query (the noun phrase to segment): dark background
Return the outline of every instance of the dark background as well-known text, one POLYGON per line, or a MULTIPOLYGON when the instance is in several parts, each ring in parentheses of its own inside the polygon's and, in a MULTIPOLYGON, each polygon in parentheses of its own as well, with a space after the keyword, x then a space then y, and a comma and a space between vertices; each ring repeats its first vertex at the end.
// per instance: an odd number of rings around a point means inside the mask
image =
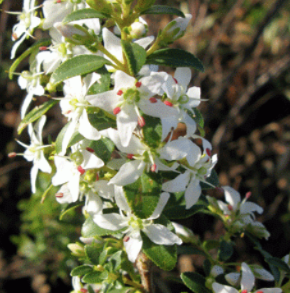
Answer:
MULTIPOLYGON (((263 247, 276 257, 282 257, 290 251, 289 169, 290 159, 290 72, 289 68, 290 62, 290 2, 283 0, 238 0, 232 1, 212 0, 170 1, 155 2, 181 8, 194 16, 185 36, 172 46, 185 49, 199 57, 207 70, 203 73, 193 71, 192 85, 200 86, 202 90, 202 98, 208 100, 199 107, 205 118, 206 138, 213 143, 214 153, 218 154, 219 161, 216 170, 218 172, 221 185, 229 185, 239 190, 243 197, 248 190, 252 192, 251 200, 256 202, 264 208, 264 214, 258 217, 272 234, 268 241, 262 241, 263 247)), ((15 0, 5 0, 2 5, 0 25, 1 34, 0 41, 0 172, 0 292, 7 293, 15 292, 21 286, 26 292, 53 293, 71 291, 69 269, 76 263, 68 260, 68 253, 58 252, 79 235, 79 228, 75 229, 68 220, 61 224, 56 217, 60 207, 53 202, 53 197, 44 206, 40 204, 40 195, 30 196, 29 174, 31 165, 21 158, 8 159, 7 154, 12 151, 22 152, 23 148, 15 142, 15 138, 28 143, 26 131, 17 136, 17 126, 20 122, 19 109, 25 93, 18 88, 17 76, 12 80, 7 79, 7 71, 12 63, 10 59, 11 42, 11 30, 17 18, 3 11, 21 11, 23 1, 15 0)), ((221 223, 207 216, 197 215, 183 223, 190 228, 202 239, 218 239, 223 232, 221 223)), ((253 249, 246 239, 238 238, 235 255, 236 260, 263 263, 262 259, 253 249)), ((179 259, 178 267, 179 271, 200 271, 203 259, 197 256, 184 256, 179 259)), ((63 124, 58 111, 48 112, 49 120, 44 133, 44 141, 50 133, 54 138, 63 124)), ((147 17, 150 33, 156 35, 159 29, 164 27, 172 18, 166 15, 162 17, 147 17)), ((34 42, 29 39, 18 51, 18 55, 34 42)), ((17 69, 18 73, 28 68, 26 60, 17 69)), ((36 31, 35 38, 41 38, 41 31, 36 31)), ((35 103, 41 103, 41 96, 35 103)), ((43 183, 50 179, 43 177, 43 183)), ((218 197, 222 194, 212 194, 218 197)))

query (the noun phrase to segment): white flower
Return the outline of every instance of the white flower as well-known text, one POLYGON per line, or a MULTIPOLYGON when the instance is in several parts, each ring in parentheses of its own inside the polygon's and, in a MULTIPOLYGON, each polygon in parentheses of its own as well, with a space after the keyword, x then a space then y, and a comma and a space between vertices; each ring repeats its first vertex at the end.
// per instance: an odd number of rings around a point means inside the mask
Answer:
POLYGON ((255 219, 254 211, 260 214, 263 212, 263 208, 256 204, 252 202, 248 202, 247 200, 247 196, 245 197, 243 201, 241 201, 241 197, 239 193, 239 192, 228 186, 225 186, 221 188, 223 188, 227 204, 219 200, 218 199, 218 204, 223 213, 227 215, 232 215, 230 214, 235 213, 238 211, 242 216, 241 220, 245 222, 246 223, 253 222, 251 221, 255 219))
POLYGON ((133 135, 131 138, 127 147, 124 147, 121 142, 120 133, 116 130, 111 128, 104 132, 103 134, 111 139, 119 150, 120 152, 121 159, 114 159, 109 163, 109 167, 115 169, 119 169, 118 173, 109 181, 109 184, 115 184, 119 186, 122 186, 130 184, 134 182, 142 175, 144 171, 148 172, 150 171, 154 172, 158 172, 158 170, 167 171, 173 171, 176 165, 169 167, 163 164, 159 159, 157 155, 158 151, 157 149, 155 154, 153 154, 148 146, 142 142, 139 138, 133 135), (131 161, 126 162, 124 155, 131 161))
POLYGON ((200 148, 190 140, 184 137, 179 137, 179 138, 166 144, 160 152, 161 158, 168 160, 181 160, 180 164, 186 171, 170 181, 163 183, 162 188, 164 191, 171 192, 178 192, 185 191, 186 210, 187 209, 191 208, 198 200, 201 194, 201 189, 200 182, 206 182, 206 178, 210 176, 211 172, 217 161, 217 156, 215 155, 211 156, 211 144, 203 138, 203 154, 200 148))
MULTIPOLYGON (((240 284, 241 286, 241 292, 243 293, 251 293, 254 286, 255 278, 250 268, 246 263, 242 263, 242 276, 240 284)), ((240 291, 232 287, 224 285, 214 282, 212 286, 214 293, 239 293, 240 291)), ((252 292, 255 293, 282 293, 282 290, 279 288, 263 288, 252 292)))
POLYGON ((114 89, 109 91, 87 97, 88 101, 93 105, 101 108, 108 112, 116 114, 117 127, 120 134, 121 142, 123 146, 128 146, 130 140, 133 132, 138 124, 142 127, 145 122, 140 112, 139 108, 147 114, 145 107, 149 103, 150 105, 149 98, 159 93, 161 86, 164 81, 164 74, 160 73, 151 73, 151 75, 142 78, 138 81, 133 77, 128 75, 122 71, 117 71, 114 76, 114 89))
MULTIPOLYGON (((73 147, 74 153, 73 151, 72 157, 77 159, 74 161, 68 158, 64 157, 55 156, 55 165, 57 169, 56 173, 52 179, 52 184, 55 186, 61 185, 66 183, 67 185, 62 187, 59 191, 56 196, 60 203, 68 202, 74 202, 78 200, 80 187, 79 188, 80 179, 85 173, 87 169, 91 169, 100 168, 104 166, 104 162, 91 152, 82 147, 81 142, 73 147)), ((94 196, 92 194, 91 198, 94 196)))
POLYGON ((86 6, 85 1, 81 0, 79 4, 75 3, 71 3, 74 1, 66 0, 59 1, 51 0, 45 0, 43 4, 43 12, 45 19, 43 23, 43 29, 48 29, 52 27, 56 22, 60 22, 69 14, 75 10, 85 8, 86 6))
POLYGON ((156 208, 151 216, 146 219, 137 218, 131 211, 127 203, 121 187, 117 188, 116 201, 121 210, 120 214, 99 214, 94 216, 94 222, 102 228, 114 231, 126 228, 127 229, 121 233, 127 234, 124 238, 124 245, 128 255, 128 257, 131 262, 135 262, 138 255, 141 250, 143 243, 140 232, 143 231, 153 243, 160 245, 166 245, 181 244, 182 240, 164 226, 160 224, 154 224, 153 220, 159 217, 169 198, 169 193, 162 193, 156 208))
POLYGON ((32 100, 34 95, 40 96, 44 95, 45 91, 43 87, 40 82, 41 77, 43 73, 40 69, 41 65, 38 61, 39 60, 35 60, 31 63, 30 67, 30 71, 23 71, 19 77, 18 79, 18 83, 21 89, 26 89, 27 93, 28 93, 24 100, 22 105, 21 108, 21 118, 23 119, 25 116, 29 106, 32 100))
POLYGON ((67 117, 70 123, 64 136, 62 144, 62 150, 60 154, 65 154, 68 145, 70 140, 75 132, 77 131, 85 137, 85 138, 93 140, 97 140, 101 138, 101 135, 98 130, 91 125, 88 119, 88 115, 86 109, 90 104, 88 100, 87 92, 90 87, 93 83, 99 79, 99 75, 94 73, 88 75, 83 79, 79 76, 74 77, 69 79, 65 81, 64 89, 65 97, 61 99, 60 104, 61 109, 63 114, 67 117))
POLYGON ((12 48, 11 53, 11 58, 12 60, 15 56, 16 52, 21 43, 24 41, 27 36, 31 36, 32 33, 35 28, 39 25, 41 21, 40 18, 35 16, 35 10, 39 7, 35 7, 35 0, 24 0, 23 3, 23 7, 22 12, 14 14, 19 14, 18 18, 19 22, 19 23, 15 24, 12 30, 12 41, 16 41, 12 48))
POLYGON ((42 138, 42 130, 44 125, 46 121, 46 116, 42 116, 37 122, 34 127, 30 123, 28 126, 28 132, 31 140, 31 144, 27 145, 19 141, 17 142, 26 148, 26 150, 24 153, 24 158, 28 161, 33 161, 33 166, 30 173, 31 177, 31 184, 32 192, 35 193, 36 191, 36 181, 37 175, 39 170, 46 173, 51 173, 51 167, 44 155, 43 149, 51 145, 43 145, 42 138))

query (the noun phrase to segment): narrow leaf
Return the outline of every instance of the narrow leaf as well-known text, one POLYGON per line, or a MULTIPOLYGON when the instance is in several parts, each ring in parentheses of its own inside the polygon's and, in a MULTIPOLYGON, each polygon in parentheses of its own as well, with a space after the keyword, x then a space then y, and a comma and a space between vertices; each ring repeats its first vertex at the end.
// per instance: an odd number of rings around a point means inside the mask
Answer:
POLYGON ((101 19, 108 18, 108 15, 101 13, 95 10, 90 8, 85 8, 87 9, 83 9, 77 10, 69 14, 64 18, 62 22, 65 24, 74 21, 76 21, 84 19, 90 19, 97 18, 101 19))
POLYGON ((141 233, 143 241, 143 245, 142 249, 146 256, 154 262, 157 266, 166 271, 170 271, 170 270, 174 269, 175 266, 177 261, 177 250, 176 245, 158 245, 152 242, 151 241, 142 231, 141 233))
POLYGON ((95 141, 91 141, 90 145, 89 143, 89 148, 92 148, 98 157, 104 161, 106 163, 110 160, 113 150, 114 152, 115 147, 114 143, 109 139, 105 137, 104 137, 99 140, 95 141))
POLYGON ((115 120, 109 115, 104 111, 100 109, 94 113, 89 113, 88 116, 89 121, 93 127, 100 131, 111 127, 112 128, 116 128, 116 120, 115 120))
POLYGON ((143 173, 139 179, 133 183, 128 185, 124 186, 124 190, 126 198, 130 207, 135 215, 141 218, 147 218, 151 216, 155 209, 158 203, 161 192, 160 176, 158 174, 148 173, 143 173))
POLYGON ((181 278, 185 285, 191 290, 196 293, 210 293, 211 291, 205 287, 205 278, 201 275, 197 273, 190 272, 186 272, 181 274, 181 278))
POLYGON ((178 49, 168 48, 170 49, 164 49, 158 50, 151 54, 147 57, 146 64, 153 64, 174 67, 192 67, 202 72, 204 72, 204 68, 200 60, 192 54, 184 50, 178 49))
POLYGON ((227 261, 232 256, 234 251, 233 246, 230 242, 225 241, 221 241, 220 246, 218 253, 218 259, 221 261, 227 261))
POLYGON ((269 264, 279 268, 280 269, 288 273, 290 273, 290 268, 284 261, 280 259, 275 257, 270 257, 272 258, 266 258, 265 261, 269 264))
POLYGON ((56 100, 50 100, 39 106, 35 108, 26 115, 20 123, 17 130, 19 135, 30 123, 32 123, 38 119, 43 115, 51 108, 56 104, 59 102, 56 100))
POLYGON ((13 75, 13 74, 20 63, 23 60, 28 56, 34 52, 34 51, 39 49, 39 47, 45 47, 50 45, 51 44, 51 40, 49 39, 43 39, 45 40, 40 40, 34 44, 34 45, 30 47, 20 56, 14 61, 9 70, 9 78, 12 79, 13 75))
POLYGON ((130 73, 130 74, 135 76, 140 70, 143 65, 145 64, 146 58, 146 52, 144 48, 139 45, 138 44, 129 42, 130 41, 121 40, 121 44, 127 61, 130 73))
POLYGON ((50 82, 54 84, 60 83, 61 82, 72 77, 80 75, 85 75, 89 73, 93 72, 100 68, 106 64, 109 65, 111 64, 108 60, 100 56, 92 55, 79 55, 67 60, 60 65, 54 72, 51 77, 50 82))
POLYGON ((99 257, 100 255, 99 248, 98 248, 93 245, 86 245, 85 248, 85 253, 90 262, 94 265, 98 265, 99 263, 99 257))
POLYGON ((167 14, 176 15, 184 18, 185 16, 183 12, 173 7, 162 5, 153 5, 155 6, 151 6, 150 8, 145 10, 140 13, 141 15, 146 14, 167 14))
POLYGON ((93 284, 97 284, 102 282, 103 280, 100 278, 101 272, 94 271, 96 272, 92 272, 85 275, 82 279, 82 280, 84 283, 93 284))
POLYGON ((162 129, 161 120, 158 118, 153 117, 145 115, 143 115, 143 117, 145 120, 145 125, 142 129, 142 131, 145 143, 150 147, 153 148, 157 148, 160 144, 162 136, 162 129))
POLYGON ((82 276, 92 271, 94 269, 90 266, 86 265, 83 265, 79 266, 75 268, 71 271, 71 276, 82 276))

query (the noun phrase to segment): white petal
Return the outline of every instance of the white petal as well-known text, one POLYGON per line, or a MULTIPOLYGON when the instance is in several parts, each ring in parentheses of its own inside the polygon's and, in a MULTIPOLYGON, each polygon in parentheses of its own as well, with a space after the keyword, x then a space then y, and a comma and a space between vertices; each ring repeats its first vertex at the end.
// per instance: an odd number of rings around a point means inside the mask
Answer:
POLYGON ((36 191, 36 182, 38 171, 38 167, 35 165, 34 165, 31 170, 30 174, 31 180, 31 187, 32 193, 35 193, 36 191))
POLYGON ((79 172, 75 172, 70 178, 70 180, 68 182, 68 187, 72 196, 72 198, 73 202, 77 201, 79 197, 79 188, 80 174, 79 172))
POLYGON ((249 266, 245 263, 243 261, 241 269, 242 271, 241 288, 242 290, 246 290, 251 291, 254 286, 255 279, 254 275, 251 270, 249 266))
POLYGON ((73 135, 76 130, 78 121, 76 120, 72 120, 69 122, 69 126, 67 128, 63 138, 62 145, 62 149, 60 153, 60 155, 64 155, 65 154, 70 141, 73 135))
POLYGON ((123 187, 121 186, 114 185, 115 196, 115 200, 117 204, 120 209, 127 212, 131 212, 131 210, 129 206, 125 197, 124 190, 123 192, 123 187))
POLYGON ((104 92, 99 94, 87 96, 86 98, 91 104, 104 110, 109 112, 113 112, 114 108, 116 107, 119 100, 119 98, 116 94, 116 92, 115 90, 111 90, 111 91, 104 92))
POLYGON ((123 106, 121 111, 117 116, 117 126, 120 136, 121 142, 124 147, 128 146, 133 132, 135 129, 137 125, 138 118, 136 113, 134 107, 130 105, 127 105, 123 106))
POLYGON ((199 87, 192 87, 188 89, 187 94, 189 98, 189 100, 187 104, 185 104, 191 108, 194 108, 198 106, 199 106, 200 102, 201 91, 199 87))
POLYGON ((240 209, 240 213, 243 214, 250 214, 254 212, 256 212, 260 214, 264 213, 263 212, 263 208, 259 206, 259 205, 252 202, 245 202, 241 204, 240 209))
POLYGON ((104 47, 121 62, 123 61, 123 56, 122 51, 121 42, 120 38, 117 37, 106 28, 103 28, 103 35, 104 47))
POLYGON ((124 72, 119 70, 117 71, 116 71, 114 79, 115 80, 115 84, 114 88, 116 92, 117 91, 120 89, 125 88, 130 88, 134 86, 136 82, 136 80, 134 77, 130 76, 124 72))
POLYGON ((84 209, 85 207, 86 212, 93 216, 96 214, 100 213, 102 210, 102 205, 103 207, 102 201, 99 195, 98 195, 91 191, 90 190, 87 196, 86 203, 84 209))
POLYGON ((109 184, 115 184, 121 186, 127 185, 132 183, 136 181, 141 175, 143 172, 145 167, 145 163, 142 161, 138 160, 134 160, 126 163, 121 167, 119 171, 109 182, 109 184))
POLYGON ((162 245, 169 245, 178 244, 178 245, 182 244, 182 240, 175 234, 173 233, 164 226, 160 224, 153 224, 149 226, 148 226, 143 229, 143 232, 148 236, 151 241, 157 244, 162 245))
POLYGON ((140 234, 139 233, 139 237, 130 237, 130 239, 126 242, 124 242, 124 246, 126 250, 128 257, 129 260, 134 263, 135 262, 138 255, 141 250, 143 242, 142 241, 140 234))
POLYGON ((240 273, 236 273, 232 272, 234 273, 229 273, 225 275, 225 278, 228 283, 233 286, 236 287, 240 284, 240 279, 241 275, 240 273))
POLYGON ((94 154, 86 150, 83 150, 82 153, 84 160, 82 164, 80 165, 85 169, 101 168, 103 165, 104 167, 104 162, 94 154))
POLYGON ((142 38, 138 40, 137 39, 134 43, 138 44, 139 45, 145 49, 154 41, 154 36, 147 36, 149 37, 142 38))
POLYGON ((190 68, 184 67, 180 67, 176 69, 174 76, 178 82, 184 89, 184 90, 187 89, 188 86, 190 82, 191 78, 191 72, 190 68))
POLYGON ((52 169, 50 165, 46 159, 44 155, 43 151, 40 152, 40 157, 38 161, 37 160, 37 165, 39 169, 43 172, 47 173, 51 173, 52 169))
POLYGON ((93 220, 99 227, 110 230, 115 231, 119 230, 125 227, 126 227, 126 222, 122 216, 118 214, 114 213, 110 214, 100 214, 94 215, 93 220))
POLYGON ((33 98, 33 94, 32 93, 28 93, 25 98, 21 107, 21 119, 23 119, 24 118, 26 114, 30 104, 33 98))
POLYGON ((114 186, 110 185, 108 185, 108 181, 106 180, 99 180, 94 183, 94 189, 99 195, 100 196, 107 199, 112 199, 114 196, 114 186))
POLYGON ((278 288, 264 288, 260 289, 254 292, 256 293, 260 292, 267 293, 282 293, 282 289, 278 288))
POLYGON ((170 181, 166 182, 162 184, 162 190, 169 192, 178 192, 183 191, 185 190, 188 183, 189 183, 190 177, 190 172, 186 171, 185 173, 179 175, 174 179, 170 181))
POLYGON ((78 130, 80 134, 81 134, 86 138, 92 140, 97 140, 101 138, 101 136, 98 130, 92 126, 88 119, 88 115, 85 109, 84 109, 82 114, 79 120, 79 126, 78 130))
POLYGON ((154 211, 150 217, 147 219, 155 219, 159 218, 164 208, 168 201, 170 196, 169 193, 165 192, 164 192, 162 193, 161 194, 158 203, 154 211))
POLYGON ((176 129, 178 124, 178 120, 177 116, 171 116, 169 117, 161 118, 162 128, 162 136, 161 140, 163 141, 168 135, 169 133, 172 129, 176 129))
POLYGON ((186 190, 185 194, 186 208, 187 209, 191 208, 198 200, 201 194, 201 188, 199 180, 195 178, 192 178, 186 190))
POLYGON ((212 286, 212 287, 214 291, 214 293, 239 293, 239 291, 232 287, 231 287, 224 285, 219 284, 215 282, 214 282, 212 286))
POLYGON ((226 200, 233 208, 235 210, 237 209, 237 205, 240 203, 241 199, 240 195, 237 191, 232 188, 228 186, 223 186, 222 188, 224 189, 225 197, 226 200))

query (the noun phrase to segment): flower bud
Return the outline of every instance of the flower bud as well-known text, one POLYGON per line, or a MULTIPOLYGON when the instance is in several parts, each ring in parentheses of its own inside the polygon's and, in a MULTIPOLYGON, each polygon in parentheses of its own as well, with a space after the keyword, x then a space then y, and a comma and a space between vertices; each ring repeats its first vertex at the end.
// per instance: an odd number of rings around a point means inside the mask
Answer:
POLYGON ((144 23, 140 22, 135 22, 131 25, 130 29, 131 27, 130 36, 134 39, 138 39, 142 37, 146 34, 147 30, 146 25, 144 23))
POLYGON ((71 251, 74 256, 81 257, 85 255, 84 248, 81 244, 77 243, 70 243, 72 244, 68 244, 67 246, 71 251))
POLYGON ((192 17, 190 14, 186 14, 185 18, 181 17, 179 17, 168 23, 166 27, 164 28, 159 37, 161 42, 166 43, 164 44, 169 44, 173 42, 183 36, 187 27, 188 24, 192 17))

